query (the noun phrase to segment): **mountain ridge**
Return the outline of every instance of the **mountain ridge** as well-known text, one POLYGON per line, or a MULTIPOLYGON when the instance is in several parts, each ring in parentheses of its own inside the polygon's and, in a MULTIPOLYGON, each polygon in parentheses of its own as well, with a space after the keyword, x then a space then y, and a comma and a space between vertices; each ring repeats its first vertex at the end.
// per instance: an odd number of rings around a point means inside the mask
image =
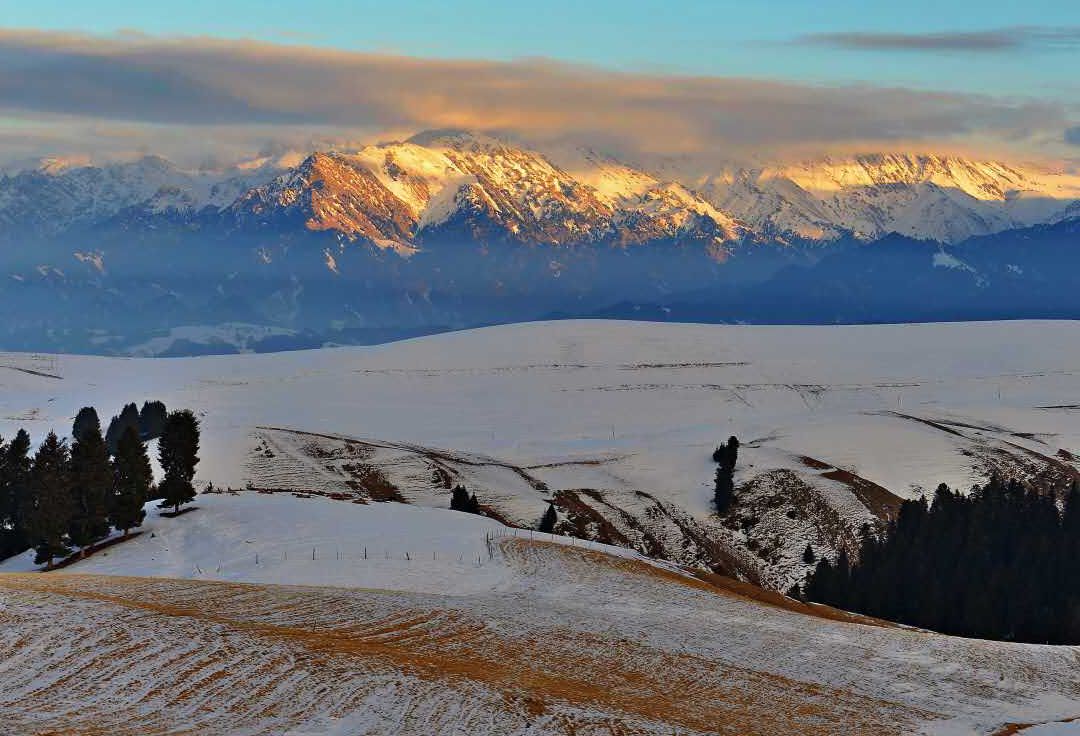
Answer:
MULTIPOLYGON (((303 347, 557 315, 636 314, 643 308, 710 321, 855 321, 1080 315, 1070 275, 1073 234, 1051 221, 1046 234, 1015 226, 1020 212, 1053 211, 1052 220, 1080 212, 1080 201, 1049 199, 1007 188, 1027 181, 1019 170, 927 159, 867 159, 853 174, 839 164, 812 186, 804 169, 799 177, 747 171, 727 176, 727 189, 693 186, 591 150, 548 154, 487 137, 445 131, 359 149, 263 157, 247 165, 188 172, 158 157, 103 168, 53 165, 0 178, 0 305, 11 317, 0 331, 2 347, 121 353, 180 334, 229 335, 229 324, 256 326, 270 347, 303 347), (921 223, 936 239, 879 233, 889 221, 921 223), (958 171, 985 201, 941 182, 958 171), (740 216, 714 202, 727 197, 750 207, 740 216), (869 223, 863 230, 841 226, 844 216, 869 223), (847 181, 869 182, 863 189, 842 190, 847 181), (997 308, 997 288, 1006 289, 1009 300, 997 308)), ((246 338, 233 344, 210 336, 207 346, 164 347, 165 351, 262 348, 246 338)))
POLYGON ((417 239, 423 232, 471 210, 484 213, 498 228, 499 237, 560 246, 606 239, 633 245, 661 237, 716 237, 723 242, 748 238, 831 242, 846 236, 868 241, 896 232, 910 237, 952 243, 974 236, 1063 219, 1080 207, 1080 176, 993 161, 921 154, 867 154, 844 158, 826 157, 799 163, 727 170, 705 176, 664 175, 585 148, 554 153, 464 131, 424 131, 404 141, 378 143, 355 150, 314 150, 295 166, 290 155, 214 171, 186 171, 157 156, 98 166, 46 161, 38 167, 0 175, 0 222, 21 231, 51 234, 111 216, 157 197, 160 189, 179 188, 188 209, 227 212, 265 196, 276 180, 321 182, 322 194, 316 197, 329 210, 341 207, 343 218, 328 217, 322 227, 355 237, 400 241, 417 239), (319 176, 310 177, 312 162, 320 164, 319 176), (359 178, 371 180, 357 189, 359 178))

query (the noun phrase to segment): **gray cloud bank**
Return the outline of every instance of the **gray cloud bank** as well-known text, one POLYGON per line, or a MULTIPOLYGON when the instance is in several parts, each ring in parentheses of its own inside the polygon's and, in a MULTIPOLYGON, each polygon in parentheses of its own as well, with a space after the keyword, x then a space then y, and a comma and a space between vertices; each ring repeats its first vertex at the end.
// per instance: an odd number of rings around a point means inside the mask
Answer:
POLYGON ((1073 49, 1080 47, 1080 28, 1068 27, 1059 28, 1030 26, 1011 27, 978 31, 969 31, 914 33, 888 33, 855 31, 807 34, 796 39, 796 43, 834 47, 851 50, 935 52, 948 51, 973 52, 1005 52, 1033 48, 1073 49))
POLYGON ((255 42, 129 35, 104 37, 0 29, 0 155, 36 155, 65 142, 70 147, 113 149, 164 144, 174 147, 249 146, 276 140, 347 138, 382 131, 413 131, 424 128, 467 128, 542 141, 573 141, 625 153, 715 157, 802 147, 815 148, 908 141, 943 141, 975 136, 1017 141, 1038 131, 1067 128, 1065 111, 1056 104, 859 85, 819 86, 750 79, 621 73, 534 59, 505 62, 424 59, 255 42))

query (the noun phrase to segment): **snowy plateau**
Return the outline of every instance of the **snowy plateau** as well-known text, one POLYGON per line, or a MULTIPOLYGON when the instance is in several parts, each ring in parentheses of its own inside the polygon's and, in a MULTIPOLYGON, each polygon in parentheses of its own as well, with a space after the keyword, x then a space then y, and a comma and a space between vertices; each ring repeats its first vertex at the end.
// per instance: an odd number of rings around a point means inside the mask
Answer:
POLYGON ((1058 489, 1079 478, 1080 324, 1068 321, 788 327, 565 320, 461 331, 380 345, 270 354, 143 359, 24 353, 0 353, 0 435, 24 426, 36 441, 52 428, 65 434, 78 407, 90 404, 107 416, 128 402, 156 399, 197 412, 204 430, 197 483, 228 490, 198 495, 194 512, 166 519, 151 505, 141 534, 56 573, 39 574, 26 556, 0 564, 0 706, 6 733, 454 734, 1050 734, 1071 732, 1080 708, 1077 648, 962 639, 871 620, 780 595, 809 570, 800 557, 807 543, 826 555, 853 546, 858 529, 944 482, 963 490, 1000 471, 1058 489), (731 434, 741 438, 735 507, 722 519, 711 508, 712 448, 731 434), (461 483, 477 495, 484 516, 448 511, 450 490, 461 483), (554 534, 531 532, 550 503, 558 515, 554 534))

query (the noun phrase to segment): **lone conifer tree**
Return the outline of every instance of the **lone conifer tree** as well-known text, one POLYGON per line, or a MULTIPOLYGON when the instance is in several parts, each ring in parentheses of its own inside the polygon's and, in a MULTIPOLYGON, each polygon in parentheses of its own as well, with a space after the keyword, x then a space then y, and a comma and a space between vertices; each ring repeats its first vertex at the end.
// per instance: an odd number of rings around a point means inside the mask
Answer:
POLYGON ((113 463, 113 493, 111 501, 110 520, 113 526, 123 531, 125 539, 129 534, 130 529, 141 525, 145 515, 143 507, 149 494, 152 482, 152 472, 150 462, 144 445, 133 427, 129 427, 120 439, 113 463))
POLYGON ((108 533, 108 509, 112 486, 112 472, 105 443, 96 412, 90 407, 79 412, 73 432, 74 441, 71 448, 71 476, 73 503, 72 517, 69 532, 72 543, 80 547, 85 547, 105 537, 108 533))
POLYGON ((190 410, 169 412, 159 444, 159 459, 164 475, 159 491, 162 498, 162 507, 173 507, 174 512, 179 512, 180 505, 192 501, 195 496, 195 491, 192 483, 198 461, 199 437, 199 428, 197 419, 190 410))
POLYGON ((814 564, 816 561, 816 556, 810 544, 807 544, 802 557, 804 564, 814 564))
POLYGON ((72 516, 72 502, 68 447, 51 431, 35 454, 29 480, 31 502, 28 507, 25 519, 29 542, 36 550, 35 564, 46 563, 47 569, 51 569, 54 558, 68 554, 70 551, 64 540, 72 516))
POLYGON ((736 467, 740 443, 736 436, 731 436, 728 441, 718 446, 714 451, 712 457, 714 461, 724 468, 733 472, 736 467))
POLYGON ((726 444, 727 451, 725 461, 726 466, 733 472, 737 464, 740 443, 737 437, 731 435, 726 444))
POLYGON ((722 464, 717 467, 714 482, 714 500, 716 508, 718 514, 723 514, 727 512, 734 497, 734 483, 731 471, 722 464))
POLYGON ((550 503, 542 518, 539 525, 538 530, 545 533, 552 533, 557 522, 557 514, 554 505, 550 503))

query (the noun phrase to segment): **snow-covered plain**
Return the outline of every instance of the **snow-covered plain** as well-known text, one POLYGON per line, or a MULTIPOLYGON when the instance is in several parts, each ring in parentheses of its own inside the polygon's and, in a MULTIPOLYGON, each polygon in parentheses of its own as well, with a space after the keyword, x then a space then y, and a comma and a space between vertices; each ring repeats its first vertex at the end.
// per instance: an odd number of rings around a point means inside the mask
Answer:
POLYGON ((825 550, 847 543, 843 531, 875 518, 857 484, 865 483, 878 498, 918 496, 944 482, 964 490, 996 470, 1063 484, 1077 475, 1080 426, 1080 323, 1027 322, 825 327, 718 326, 600 321, 567 321, 494 327, 375 346, 272 354, 147 360, 74 356, 0 355, 0 433, 8 437, 21 425, 39 438, 51 428, 65 434, 78 407, 93 404, 106 419, 126 402, 153 399, 198 411, 204 430, 199 479, 219 485, 363 494, 373 476, 410 503, 446 508, 450 483, 462 482, 504 520, 533 526, 554 497, 574 533, 618 542, 687 563, 715 563, 701 538, 718 539, 741 554, 738 572, 783 590, 805 572, 798 559, 807 541, 825 550), (711 510, 712 448, 732 433, 743 441, 738 474, 754 529, 724 529, 711 510))
POLYGON ((989 734, 1009 723, 1046 723, 1080 714, 1077 648, 982 642, 817 615, 823 612, 776 598, 757 600, 722 582, 715 586, 620 550, 565 540, 557 545, 467 514, 388 503, 360 503, 249 492, 199 495, 197 511, 167 520, 152 511, 142 535, 56 573, 0 574, 0 704, 5 733, 221 734, 636 734, 989 734))

